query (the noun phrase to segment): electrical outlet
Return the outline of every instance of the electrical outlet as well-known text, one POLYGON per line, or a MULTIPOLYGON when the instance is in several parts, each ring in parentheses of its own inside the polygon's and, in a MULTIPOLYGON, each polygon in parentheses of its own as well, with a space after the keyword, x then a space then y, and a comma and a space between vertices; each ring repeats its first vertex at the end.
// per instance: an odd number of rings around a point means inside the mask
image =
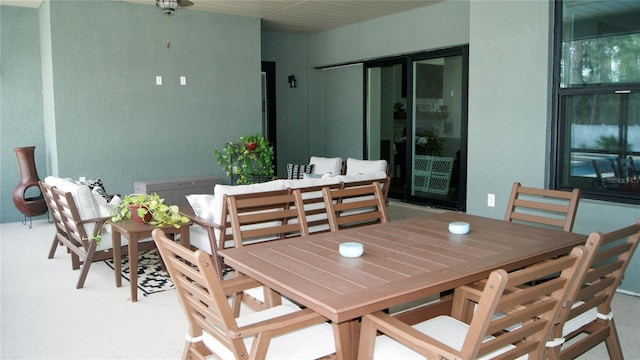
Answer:
POLYGON ((493 194, 489 193, 487 199, 487 206, 490 207, 495 207, 495 194, 493 194))

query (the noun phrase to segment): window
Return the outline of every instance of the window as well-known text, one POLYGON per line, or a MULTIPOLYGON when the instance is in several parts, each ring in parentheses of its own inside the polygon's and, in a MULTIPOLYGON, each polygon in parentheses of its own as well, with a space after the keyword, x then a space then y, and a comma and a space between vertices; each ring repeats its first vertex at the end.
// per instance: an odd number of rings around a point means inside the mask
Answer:
POLYGON ((593 1, 563 0, 556 9, 556 60, 554 77, 556 86, 554 92, 557 111, 555 115, 556 137, 554 156, 554 182, 556 188, 580 188, 585 197, 628 203, 640 203, 640 21, 640 2, 600 0, 593 1))

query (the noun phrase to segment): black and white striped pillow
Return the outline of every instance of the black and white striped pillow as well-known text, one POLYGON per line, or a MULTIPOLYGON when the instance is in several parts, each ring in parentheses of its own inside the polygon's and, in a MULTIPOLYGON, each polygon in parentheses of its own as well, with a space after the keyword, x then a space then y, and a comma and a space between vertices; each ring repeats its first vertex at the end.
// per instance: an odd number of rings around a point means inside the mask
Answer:
POLYGON ((314 172, 313 171, 315 165, 313 164, 305 165, 301 165, 293 164, 289 163, 288 165, 287 163, 287 178, 290 179, 303 179, 304 177, 304 173, 310 174, 314 172))

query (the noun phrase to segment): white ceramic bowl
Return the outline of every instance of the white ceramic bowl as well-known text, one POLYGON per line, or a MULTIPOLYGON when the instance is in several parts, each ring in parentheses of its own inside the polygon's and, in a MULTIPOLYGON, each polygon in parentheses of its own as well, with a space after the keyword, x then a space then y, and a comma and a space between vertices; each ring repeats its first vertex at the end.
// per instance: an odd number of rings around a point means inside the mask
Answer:
POLYGON ((342 256, 352 258, 358 257, 362 255, 363 253, 363 244, 358 242, 344 242, 346 243, 341 243, 339 246, 339 252, 342 256))
POLYGON ((449 225, 449 231, 454 234, 465 234, 469 233, 470 229, 470 225, 468 223, 464 222, 451 222, 449 225))

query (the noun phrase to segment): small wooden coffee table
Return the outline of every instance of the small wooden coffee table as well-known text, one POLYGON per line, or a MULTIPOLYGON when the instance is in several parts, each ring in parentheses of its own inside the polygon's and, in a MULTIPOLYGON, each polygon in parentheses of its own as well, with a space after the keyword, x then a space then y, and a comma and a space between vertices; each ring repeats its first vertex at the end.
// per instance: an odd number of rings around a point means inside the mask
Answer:
MULTIPOLYGON (((111 227, 113 250, 114 268, 116 283, 116 287, 121 287, 121 236, 124 236, 128 241, 128 254, 130 270, 130 279, 131 301, 136 303, 137 299, 137 276, 139 245, 139 241, 150 237, 153 230, 158 227, 147 224, 140 224, 130 220, 115 223, 111 223, 111 227)), ((190 247, 189 228, 191 221, 177 228, 172 225, 160 227, 166 234, 180 234, 180 241, 182 245, 188 248, 190 247)))

